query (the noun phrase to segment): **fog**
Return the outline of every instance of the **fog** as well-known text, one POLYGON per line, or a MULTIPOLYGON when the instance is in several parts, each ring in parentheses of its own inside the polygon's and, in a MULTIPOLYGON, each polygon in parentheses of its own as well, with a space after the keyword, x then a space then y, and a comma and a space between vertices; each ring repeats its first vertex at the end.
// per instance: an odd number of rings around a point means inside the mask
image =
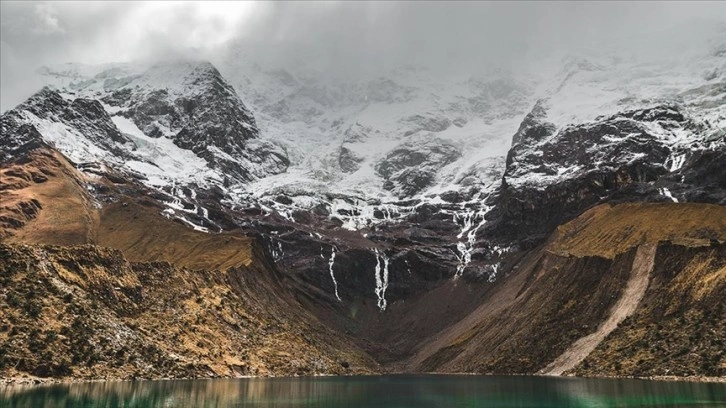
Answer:
POLYGON ((324 73, 354 76, 410 64, 430 68, 435 75, 453 71, 472 71, 489 66, 515 70, 519 67, 534 64, 548 55, 632 48, 634 52, 667 52, 671 43, 673 31, 690 41, 699 35, 697 28, 717 24, 726 24, 726 2, 645 2, 641 3, 621 2, 440 2, 337 2, 271 2, 267 3, 195 2, 14 2, 2 1, 0 5, 0 111, 11 109, 42 86, 32 74, 39 66, 68 62, 96 63, 181 58, 220 60, 233 49, 239 57, 282 68, 307 64, 324 73))

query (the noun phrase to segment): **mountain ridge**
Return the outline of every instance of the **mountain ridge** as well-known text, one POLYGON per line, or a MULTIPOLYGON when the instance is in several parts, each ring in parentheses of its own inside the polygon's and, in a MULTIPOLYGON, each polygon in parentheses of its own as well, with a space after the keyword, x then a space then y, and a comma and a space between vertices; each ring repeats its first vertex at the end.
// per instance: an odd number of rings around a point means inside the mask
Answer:
MULTIPOLYGON (((721 284, 718 260, 726 227, 716 222, 726 203, 726 176, 720 163, 726 153, 726 89, 720 76, 684 80, 680 98, 660 98, 623 100, 617 95, 568 113, 567 93, 589 87, 597 98, 621 79, 607 77, 626 68, 580 60, 566 66, 547 98, 538 98, 530 83, 509 78, 455 82, 450 88, 421 81, 420 71, 407 71, 394 78, 380 78, 361 84, 333 84, 283 71, 250 70, 267 90, 252 100, 262 122, 242 102, 241 82, 258 91, 243 75, 227 81, 211 63, 194 62, 45 69, 40 73, 63 86, 45 89, 1 117, 3 146, 0 214, 2 243, 41 245, 95 244, 81 253, 117 248, 131 262, 170 262, 167 273, 180 274, 186 267, 209 271, 239 267, 247 239, 257 248, 261 279, 284 280, 284 289, 265 287, 259 302, 284 315, 290 305, 300 309, 301 322, 318 321, 336 344, 324 344, 328 353, 357 355, 354 370, 536 373, 592 330, 588 323, 605 321, 632 268, 638 247, 651 241, 656 247, 654 271, 659 287, 671 285, 667 277, 683 272, 688 291, 706 279, 721 284), (663 260, 672 256, 691 269, 669 270, 663 260), (660 211, 674 217, 665 228, 652 218, 660 211), (549 348, 538 350, 532 341, 540 329, 549 348), (286 299, 284 305, 273 298, 277 290, 286 299), (555 329, 563 324, 568 328, 565 337, 555 329)), ((656 289, 649 287, 631 316, 649 324, 660 311, 651 308, 656 289)), ((703 310, 719 303, 710 295, 686 303, 676 316, 698 311, 692 322, 703 322, 703 310)), ((702 374, 723 375, 723 357, 709 348, 707 358, 717 362, 695 370, 702 374)), ((597 372, 586 355, 572 373, 627 374, 614 366, 597 372)), ((305 373, 348 372, 344 365, 305 369, 305 373)), ((605 339, 602 347, 613 347, 632 334, 615 328, 616 340, 605 339)), ((590 354, 599 361, 619 354, 596 347, 590 354)), ((655 356, 649 372, 662 376, 663 354, 655 356)), ((267 374, 297 374, 288 364, 267 374)), ((25 248, 7 248, 12 257, 26 257, 25 248)), ((701 360, 681 359, 685 373, 701 360)), ((219 375, 234 376, 244 373, 220 369, 219 375)), ((179 375, 204 375, 202 371, 179 371, 179 375)), ((18 320, 15 308, 4 311, 18 320)), ((724 55, 706 61, 721 63, 724 55)))

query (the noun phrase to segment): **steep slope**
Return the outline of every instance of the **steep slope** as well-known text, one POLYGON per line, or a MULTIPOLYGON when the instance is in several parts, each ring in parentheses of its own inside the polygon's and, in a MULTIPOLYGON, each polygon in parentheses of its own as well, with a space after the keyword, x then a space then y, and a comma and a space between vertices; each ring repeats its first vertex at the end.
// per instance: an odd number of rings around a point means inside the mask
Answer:
POLYGON ((39 127, 45 139, 54 142, 59 150, 77 162, 112 161, 138 173, 154 185, 221 182, 231 183, 245 181, 284 171, 289 162, 284 152, 272 143, 260 140, 254 118, 231 87, 211 64, 204 62, 172 62, 145 66, 118 64, 110 67, 66 66, 53 70, 46 68, 41 71, 62 92, 46 89, 6 114, 15 118, 18 123, 29 123, 39 127), (102 126, 116 137, 109 137, 97 131, 99 119, 86 114, 91 108, 104 122, 102 126), (61 131, 47 123, 49 119, 70 117, 75 120, 60 121, 67 127, 61 131), (79 150, 77 144, 90 142, 89 149, 79 150), (74 140, 64 140, 63 134, 75 135, 74 140))
POLYGON ((634 257, 630 274, 618 302, 612 306, 606 320, 599 325, 596 331, 575 341, 567 350, 544 368, 540 372, 549 375, 560 375, 578 365, 619 325, 634 312, 639 305, 649 283, 649 278, 653 268, 655 253, 657 248, 656 244, 644 244, 639 246, 634 257))
POLYGON ((539 98, 514 135, 499 191, 491 196, 487 203, 495 208, 487 217, 490 237, 531 247, 541 243, 557 227, 599 203, 631 201, 656 201, 724 203, 726 175, 721 165, 726 152, 726 90, 723 73, 726 66, 723 38, 726 25, 705 25, 700 27, 687 26, 688 35, 672 32, 674 52, 660 53, 664 33, 635 40, 632 46, 644 51, 638 55, 620 53, 626 51, 600 49, 593 53, 570 56, 554 69, 549 82, 543 84, 539 98))
MULTIPOLYGON (((530 102, 531 83, 498 73, 432 82, 427 72, 414 69, 397 70, 388 77, 354 80, 291 73, 284 70, 266 70, 254 65, 230 60, 222 63, 225 76, 253 109, 255 118, 245 109, 226 108, 214 115, 192 115, 196 128, 214 123, 233 124, 238 117, 245 118, 243 128, 250 132, 237 132, 231 124, 222 142, 205 139, 199 146, 179 141, 187 115, 182 106, 227 106, 227 98, 214 90, 221 87, 225 95, 232 91, 226 81, 219 79, 221 86, 200 92, 198 83, 207 84, 207 77, 222 78, 211 64, 180 62, 149 66, 142 64, 115 64, 95 67, 73 64, 42 68, 41 79, 73 98, 80 96, 99 99, 122 132, 132 135, 132 140, 164 137, 206 159, 206 151, 198 151, 200 145, 208 145, 206 150, 226 152, 251 173, 250 177, 223 177, 236 173, 225 166, 216 176, 201 168, 194 169, 207 177, 171 177, 177 185, 222 183, 229 203, 251 205, 289 218, 294 211, 308 212, 319 206, 326 208, 330 217, 342 221, 347 229, 358 229, 380 223, 371 213, 389 210, 392 219, 401 219, 411 211, 412 205, 401 202, 414 198, 420 203, 436 202, 441 194, 458 194, 470 201, 475 195, 487 194, 501 175, 504 147, 530 102), (190 66, 201 66, 188 75, 183 72, 190 66), (233 140, 245 148, 237 154, 233 140), (444 154, 436 154, 441 144, 445 145, 444 154), (213 74, 198 74, 211 69, 213 74)), ((150 183, 161 183, 152 168, 132 163, 133 168, 148 177, 150 183)), ((147 155, 142 161, 161 165, 165 161, 147 155)), ((211 167, 217 169, 214 161, 207 161, 211 167)))
POLYGON ((0 201, 0 236, 2 240, 62 245, 72 245, 93 242, 98 219, 97 203, 88 195, 83 175, 79 172, 58 152, 45 146, 22 155, 23 159, 6 165, 0 171, 0 190, 2 194, 0 201))
POLYGON ((281 296, 284 290, 260 251, 254 249, 247 262, 224 270, 195 270, 177 267, 167 262, 129 263, 120 251, 94 246, 51 247, 4 245, 0 247, 0 270, 5 300, 0 308, 3 324, 0 333, 0 376, 7 378, 28 374, 40 377, 101 378, 162 378, 256 375, 280 375, 366 373, 374 366, 372 362, 319 323, 281 296))
POLYGON ((724 345, 726 341, 726 323, 723 294, 726 289, 726 251, 723 244, 707 247, 693 248, 672 244, 661 244, 658 249, 655 267, 651 275, 650 284, 637 310, 611 333, 584 361, 568 373, 577 375, 644 376, 676 376, 680 377, 704 375, 718 377, 726 377, 726 354, 724 345))
POLYGON ((0 376, 7 378, 22 376, 81 378, 136 378, 365 373, 376 369, 376 363, 343 335, 332 331, 305 310, 293 297, 289 282, 254 238, 232 233, 212 235, 197 231, 183 222, 163 217, 164 204, 148 197, 145 185, 118 177, 113 171, 93 173, 77 171, 60 152, 41 146, 16 157, 3 168, 3 195, 0 203, 4 216, 0 269, 2 282, 0 376), (32 211, 25 211, 24 203, 33 203, 32 211))
POLYGON ((488 298, 470 315, 441 332, 438 337, 422 342, 415 356, 408 361, 411 369, 442 372, 531 373, 541 371, 558 373, 574 367, 571 372, 593 375, 667 375, 675 370, 681 375, 723 376, 724 357, 717 347, 723 339, 724 317, 714 313, 723 303, 718 294, 724 283, 723 257, 726 226, 711 221, 725 219, 726 207, 702 204, 664 204, 627 204, 597 207, 559 229, 542 248, 532 252, 519 263, 505 280, 499 281, 488 298), (652 353, 644 342, 632 343, 630 339, 654 338, 657 329, 663 335, 662 326, 656 329, 657 316, 667 317, 672 334, 660 341, 669 345, 662 353, 652 353), (671 366, 670 357, 690 347, 704 350, 703 355, 671 366), (692 330, 700 324, 704 326, 698 330, 704 337, 693 337, 692 330))
POLYGON ((539 242, 557 226, 572 219, 595 204, 610 201, 683 201, 725 204, 726 196, 719 170, 709 178, 703 177, 710 165, 692 166, 694 161, 716 163, 726 150, 726 135, 721 135, 720 125, 714 126, 707 122, 698 121, 683 108, 663 105, 639 110, 623 112, 611 117, 579 125, 568 126, 556 133, 555 126, 546 120, 546 109, 538 103, 523 122, 515 137, 507 159, 507 165, 498 194, 489 201, 497 207, 488 217, 494 221, 491 226, 493 236, 510 241, 539 242))

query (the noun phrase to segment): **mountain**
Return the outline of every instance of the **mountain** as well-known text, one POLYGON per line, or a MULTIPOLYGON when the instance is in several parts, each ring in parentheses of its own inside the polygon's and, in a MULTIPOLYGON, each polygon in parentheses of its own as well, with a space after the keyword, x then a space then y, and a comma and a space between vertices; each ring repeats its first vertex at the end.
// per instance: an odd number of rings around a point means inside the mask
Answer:
MULTIPOLYGON (((180 62, 139 68, 126 65, 116 66, 95 72, 91 67, 68 68, 57 72, 46 68, 39 71, 44 75, 55 78, 65 88, 54 96, 57 106, 40 113, 26 106, 20 106, 14 111, 24 111, 27 120, 43 126, 49 115, 56 119, 69 109, 62 104, 78 104, 87 99, 94 99, 95 110, 106 114, 124 138, 110 138, 86 130, 83 126, 93 126, 85 122, 63 122, 79 140, 74 140, 68 149, 84 142, 83 138, 96 137, 89 140, 103 150, 75 151, 71 158, 76 161, 87 162, 107 158, 124 160, 125 167, 150 179, 151 184, 181 183, 219 181, 230 182, 249 181, 255 178, 284 171, 289 163, 284 151, 272 144, 260 141, 254 119, 232 88, 211 64, 180 62)), ((57 143, 63 143, 58 135, 50 131, 46 138, 57 143)), ((31 99, 43 98, 42 92, 31 99)), ((87 118, 90 123, 95 118, 87 118)))
POLYGON ((723 329, 726 322, 719 312, 723 307, 724 241, 726 207, 712 204, 647 203, 604 204, 592 208, 577 218, 557 228, 544 244, 518 259, 505 278, 495 283, 488 297, 469 315, 424 342, 404 364, 411 371, 436 372, 525 373, 624 376, 724 376, 723 329))
MULTIPOLYGON (((68 353, 69 365, 58 359, 48 370, 34 371, 29 331, 45 320, 60 321, 68 334, 53 345, 69 352, 78 336, 96 342, 56 314, 69 287, 83 307, 101 302, 103 318, 87 323, 103 334, 122 324, 133 328, 135 348, 153 345, 166 371, 142 371, 146 377, 399 371, 656 375, 724 375, 726 357, 714 345, 723 340, 719 293, 724 283, 722 255, 725 238, 726 178, 723 164, 726 148, 726 55, 717 41, 683 51, 687 57, 650 62, 608 54, 559 58, 545 66, 514 71, 488 70, 474 76, 435 76, 426 70, 407 66, 381 75, 351 79, 328 77, 308 68, 282 69, 255 65, 233 50, 218 62, 173 61, 155 64, 63 65, 38 71, 49 85, 1 117, 0 235, 7 258, 3 275, 11 297, 38 292, 51 294, 28 313, 23 302, 8 301, 1 312, 12 322, 2 332, 4 370, 22 360, 28 363, 12 374, 132 377, 138 368, 102 359, 86 371, 68 353), (155 326, 161 337, 131 327, 174 317, 159 314, 155 302, 167 284, 173 286, 172 309, 187 308, 190 290, 204 301, 228 299, 233 311, 206 315, 204 325, 219 340, 239 339, 245 319, 253 319, 263 337, 198 362, 201 347, 179 350, 161 347, 161 340, 177 334, 171 326, 155 326), (124 289, 129 281, 144 296, 122 300, 136 313, 129 317, 99 289, 85 284, 96 279, 124 289), (677 336, 645 354, 645 340, 652 342, 664 327, 685 332, 701 326, 705 332, 698 338, 677 336), (679 353, 689 347, 702 350, 700 359, 679 353), (240 370, 236 355, 256 355, 240 370), (43 273, 38 283, 24 284, 29 273, 43 273), (47 253, 55 267, 40 268, 47 253), (293 364, 298 353, 311 358, 293 364), (270 355, 270 347, 288 354, 270 355)), ((103 350, 118 353, 118 343, 103 350)))
POLYGON ((378 370, 377 364, 342 334, 332 331, 303 309, 289 288, 289 282, 257 240, 234 233, 208 234, 162 216, 163 204, 147 196, 148 191, 137 181, 79 171, 63 156, 46 146, 24 154, 2 170, 2 189, 0 271, 4 300, 0 307, 0 371, 5 379, 27 374, 39 378, 71 376, 78 379, 115 378, 120 379, 279 375, 370 373, 378 370), (108 199, 99 202, 99 191, 108 199))

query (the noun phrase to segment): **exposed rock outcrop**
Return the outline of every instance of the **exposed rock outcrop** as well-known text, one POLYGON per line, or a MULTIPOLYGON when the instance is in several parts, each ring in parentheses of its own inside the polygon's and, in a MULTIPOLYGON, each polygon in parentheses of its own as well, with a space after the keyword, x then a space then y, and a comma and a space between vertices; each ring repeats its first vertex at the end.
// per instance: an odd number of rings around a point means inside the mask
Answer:
POLYGON ((546 122, 546 105, 540 101, 521 124, 507 158, 507 165, 498 194, 489 201, 496 208, 486 217, 494 222, 487 226, 490 235, 498 240, 521 243, 524 248, 539 244, 557 226, 572 219, 597 203, 612 201, 682 201, 723 203, 726 198, 721 169, 712 168, 726 150, 726 144, 722 138, 711 140, 701 135, 708 129, 690 119, 676 105, 661 105, 645 109, 628 111, 590 123, 565 127, 555 132, 555 126, 546 122))

